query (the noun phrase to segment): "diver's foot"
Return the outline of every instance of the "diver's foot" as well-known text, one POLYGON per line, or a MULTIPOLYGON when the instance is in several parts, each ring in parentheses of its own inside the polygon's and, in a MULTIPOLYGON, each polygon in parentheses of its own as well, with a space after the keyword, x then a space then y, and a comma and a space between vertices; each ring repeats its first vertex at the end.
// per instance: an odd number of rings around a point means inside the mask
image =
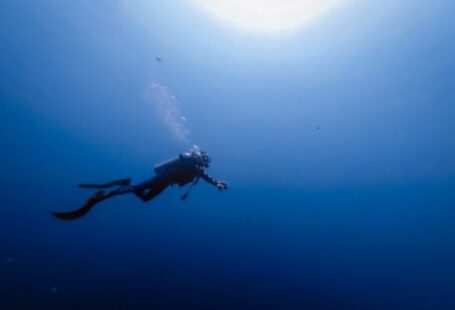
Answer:
POLYGON ((98 190, 90 199, 89 197, 90 202, 95 203, 99 202, 105 198, 107 197, 108 192, 103 190, 98 190))
POLYGON ((131 179, 129 178, 124 178, 126 179, 121 179, 117 181, 115 181, 115 185, 122 186, 129 186, 131 183, 131 179))
POLYGON ((98 184, 94 184, 88 183, 78 184, 78 187, 82 188, 95 189, 102 189, 109 188, 114 186, 118 186, 122 187, 130 185, 131 181, 131 179, 129 178, 124 178, 126 179, 121 179, 109 182, 109 183, 98 184))
POLYGON ((93 195, 98 198, 103 198, 107 195, 107 191, 103 190, 100 190, 98 191, 93 195))

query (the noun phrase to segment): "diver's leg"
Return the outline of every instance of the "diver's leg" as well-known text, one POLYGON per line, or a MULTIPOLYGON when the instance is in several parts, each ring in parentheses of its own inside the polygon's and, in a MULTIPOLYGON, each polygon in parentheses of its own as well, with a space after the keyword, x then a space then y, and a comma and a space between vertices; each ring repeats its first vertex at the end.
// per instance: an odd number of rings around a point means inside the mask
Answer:
POLYGON ((107 183, 101 184, 78 184, 78 187, 83 188, 88 188, 101 189, 108 188, 114 186, 127 186, 131 184, 131 179, 129 178, 124 178, 126 179, 121 179, 112 181, 107 183))
POLYGON ((71 220, 79 218, 83 216, 89 212, 93 207, 96 204, 111 197, 128 193, 132 192, 137 188, 134 186, 125 186, 118 189, 108 192, 101 190, 98 191, 87 200, 82 207, 73 211, 65 212, 51 212, 53 216, 59 219, 66 220, 71 220))
POLYGON ((134 194, 142 199, 150 200, 152 195, 154 196, 160 193, 169 184, 166 177, 161 176, 156 176, 149 180, 144 182, 137 185, 133 185, 125 186, 119 188, 108 192, 100 191, 98 192, 102 192, 102 200, 116 196, 125 194, 130 193, 134 194), (154 195, 151 193, 155 193, 154 195))
POLYGON ((110 198, 114 196, 121 195, 133 192, 136 190, 137 186, 129 185, 131 186, 124 186, 114 190, 107 192, 105 192, 105 199, 108 198, 110 198))
POLYGON ((109 192, 103 190, 99 190, 86 201, 82 207, 73 211, 65 212, 51 212, 53 216, 59 219, 66 220, 71 220, 79 218, 83 216, 89 212, 93 207, 96 204, 111 197, 124 194, 133 192, 137 189, 136 186, 125 186, 109 192))
POLYGON ((81 217, 88 213, 92 209, 94 205, 106 199, 119 195, 130 193, 132 193, 144 201, 148 201, 152 199, 162 192, 170 183, 165 177, 157 176, 151 180, 135 186, 124 186, 115 190, 108 192, 100 190, 88 199, 82 207, 73 211, 65 212, 51 212, 52 215, 57 218, 63 220, 73 220, 81 217))
POLYGON ((170 183, 168 179, 164 177, 160 176, 156 176, 156 177, 138 186, 137 186, 135 190, 133 190, 133 194, 135 195, 143 201, 145 202, 150 200, 154 198, 160 194, 166 187, 170 185, 170 183))

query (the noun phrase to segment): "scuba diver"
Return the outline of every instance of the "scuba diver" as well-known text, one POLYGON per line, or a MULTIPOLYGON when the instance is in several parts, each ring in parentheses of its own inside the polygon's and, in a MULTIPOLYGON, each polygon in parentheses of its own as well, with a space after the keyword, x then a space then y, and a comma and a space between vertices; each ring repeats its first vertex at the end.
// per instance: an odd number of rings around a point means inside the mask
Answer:
POLYGON ((193 186, 196 185, 200 178, 217 187, 218 191, 226 191, 228 186, 227 182, 215 180, 205 173, 205 168, 208 168, 211 160, 207 153, 200 151, 197 147, 193 149, 176 157, 156 165, 154 168, 156 175, 152 179, 136 185, 131 185, 131 178, 117 180, 103 184, 78 184, 80 188, 100 189, 95 194, 88 199, 82 207, 76 210, 67 212, 51 212, 54 217, 63 220, 73 220, 81 217, 88 213, 94 205, 102 201, 115 196, 131 193, 145 202, 154 198, 162 192, 170 185, 178 184, 181 187, 192 182, 187 192, 180 198, 184 200, 187 198, 193 186), (111 191, 102 190, 114 186, 121 186, 111 191))

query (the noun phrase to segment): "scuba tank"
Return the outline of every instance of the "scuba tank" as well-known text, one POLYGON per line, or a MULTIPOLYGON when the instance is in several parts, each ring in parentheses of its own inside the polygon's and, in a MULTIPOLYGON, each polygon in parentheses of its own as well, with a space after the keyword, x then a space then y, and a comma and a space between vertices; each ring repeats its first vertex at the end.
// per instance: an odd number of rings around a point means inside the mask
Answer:
POLYGON ((160 163, 154 166, 154 171, 158 174, 163 174, 169 171, 179 167, 185 166, 191 164, 195 164, 194 159, 191 153, 184 153, 177 156, 175 157, 160 163))
POLYGON ((178 156, 173 158, 172 158, 163 162, 159 163, 154 166, 154 171, 158 174, 162 174, 171 169, 176 167, 177 166, 181 163, 180 156, 178 156))

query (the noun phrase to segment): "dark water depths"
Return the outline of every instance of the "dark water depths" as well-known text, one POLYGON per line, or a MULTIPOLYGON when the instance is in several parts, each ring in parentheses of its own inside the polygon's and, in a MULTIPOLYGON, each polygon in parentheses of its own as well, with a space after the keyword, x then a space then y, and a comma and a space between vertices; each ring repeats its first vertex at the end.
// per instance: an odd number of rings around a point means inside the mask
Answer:
POLYGON ((358 4, 299 33, 279 38, 258 38, 216 27, 179 1, 127 4, 123 2, 5 1, 0 7, 0 309, 455 309, 455 200, 454 79, 453 3, 448 1, 358 4), (231 184, 224 194, 201 181, 185 203, 179 199, 186 189, 170 188, 152 202, 144 203, 131 196, 116 197, 97 206, 89 215, 75 222, 60 222, 50 217, 49 210, 69 210, 79 206, 92 192, 76 188, 78 182, 100 182, 131 176, 137 183, 153 175, 153 164, 187 150, 195 142, 212 155, 213 164, 208 173, 231 184), (152 85, 163 85, 174 99, 163 96, 151 100, 147 93, 152 85), (138 11, 149 9, 149 18, 139 23, 138 11))

